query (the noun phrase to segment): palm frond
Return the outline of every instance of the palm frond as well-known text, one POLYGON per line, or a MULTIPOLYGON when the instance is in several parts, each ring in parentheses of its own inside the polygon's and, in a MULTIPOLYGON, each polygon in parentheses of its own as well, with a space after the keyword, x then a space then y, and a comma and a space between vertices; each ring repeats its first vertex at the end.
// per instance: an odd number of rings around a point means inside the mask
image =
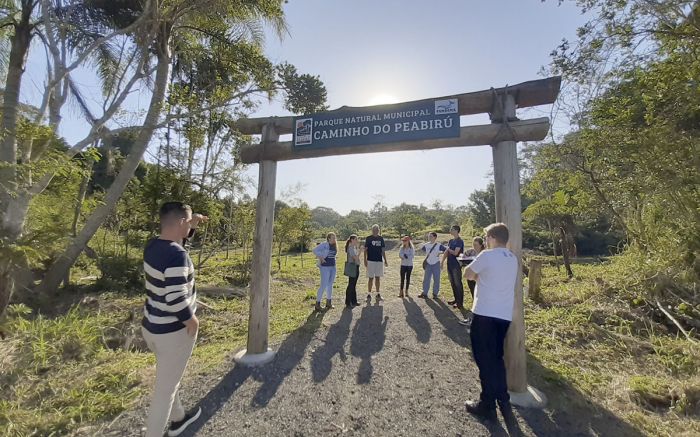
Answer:
POLYGON ((11 14, 15 13, 21 9, 21 5, 19 5, 17 0, 0 0, 0 14, 4 15, 11 14))
POLYGON ((264 42, 264 27, 260 21, 251 18, 234 23, 232 23, 227 37, 234 42, 244 41, 260 45, 264 42))
POLYGON ((121 57, 121 50, 113 44, 107 43, 98 47, 93 58, 93 63, 102 86, 103 95, 107 96, 114 92, 120 73, 124 67, 120 65, 121 57))
POLYGON ((70 75, 66 78, 69 87, 71 100, 76 106, 79 112, 92 124, 96 119, 89 107, 84 96, 76 83, 72 79, 70 75))
POLYGON ((2 28, 0 31, 0 74, 4 81, 8 66, 11 47, 10 36, 10 32, 9 28, 2 28))

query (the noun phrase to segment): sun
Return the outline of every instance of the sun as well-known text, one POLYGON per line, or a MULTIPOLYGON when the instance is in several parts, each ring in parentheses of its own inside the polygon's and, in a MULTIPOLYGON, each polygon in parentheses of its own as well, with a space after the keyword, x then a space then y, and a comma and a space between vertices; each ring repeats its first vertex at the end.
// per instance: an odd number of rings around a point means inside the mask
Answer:
POLYGON ((368 100, 368 106, 371 106, 389 104, 397 103, 400 101, 394 96, 386 93, 382 93, 374 96, 368 100))

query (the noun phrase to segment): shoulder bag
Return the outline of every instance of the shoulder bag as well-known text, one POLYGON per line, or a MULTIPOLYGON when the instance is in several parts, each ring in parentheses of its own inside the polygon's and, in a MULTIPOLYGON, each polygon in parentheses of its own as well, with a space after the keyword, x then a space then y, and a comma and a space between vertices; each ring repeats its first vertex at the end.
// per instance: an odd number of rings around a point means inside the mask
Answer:
POLYGON ((435 248, 439 243, 436 241, 434 245, 428 253, 422 263, 422 267, 424 270, 426 269, 428 265, 427 260, 430 255, 435 248))

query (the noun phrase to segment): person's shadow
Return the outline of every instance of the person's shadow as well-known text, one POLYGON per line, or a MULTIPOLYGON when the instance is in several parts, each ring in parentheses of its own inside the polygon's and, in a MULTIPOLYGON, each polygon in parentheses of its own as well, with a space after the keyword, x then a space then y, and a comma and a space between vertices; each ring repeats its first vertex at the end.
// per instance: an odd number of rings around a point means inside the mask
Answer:
POLYGON ((437 320, 443 325, 445 334, 454 342, 458 345, 464 347, 469 347, 469 336, 467 333, 467 328, 458 323, 458 319, 452 310, 441 300, 426 299, 427 305, 432 309, 437 320))
POLYGON ((361 315, 354 327, 351 344, 351 354, 356 357, 360 358, 361 362, 357 374, 357 384, 366 384, 370 382, 373 373, 372 356, 382 350, 386 339, 386 332, 389 316, 383 316, 383 307, 377 302, 374 306, 368 302, 366 306, 362 308, 361 315))
POLYGON ((250 378, 262 382, 250 403, 255 406, 264 408, 274 396, 282 383, 303 358, 306 349, 312 340, 315 333, 321 324, 325 313, 312 312, 307 318, 305 323, 287 337, 280 345, 273 361, 261 367, 247 367, 236 364, 198 403, 202 410, 201 417, 183 432, 181 436, 194 436, 230 399, 241 386, 250 378))
POLYGON ((345 351, 345 343, 349 336, 353 314, 351 309, 346 307, 343 311, 341 318, 335 324, 331 326, 326 335, 324 344, 313 352, 311 367, 314 382, 323 382, 329 375, 332 369, 332 365, 331 360, 337 353, 344 362, 347 357, 345 351))
POLYGON ((422 343, 428 343, 431 337, 432 329, 430 324, 425 317, 420 307, 411 297, 403 300, 403 304, 406 311, 406 323, 415 331, 418 341, 422 343))

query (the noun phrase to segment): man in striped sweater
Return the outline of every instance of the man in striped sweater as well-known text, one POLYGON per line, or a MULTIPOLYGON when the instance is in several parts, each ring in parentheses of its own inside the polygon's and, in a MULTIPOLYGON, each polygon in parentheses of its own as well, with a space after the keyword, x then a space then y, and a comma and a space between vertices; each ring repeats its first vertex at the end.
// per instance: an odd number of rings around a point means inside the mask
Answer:
POLYGON ((195 343, 199 324, 196 314, 196 295, 193 264, 184 246, 186 240, 192 236, 198 224, 209 219, 201 214, 192 214, 191 208, 181 202, 166 202, 160 209, 161 235, 149 241, 144 251, 145 284, 147 293, 142 324, 142 332, 149 349, 156 354, 156 380, 146 426, 146 437, 161 437, 169 418, 172 420, 168 429, 168 436, 177 436, 201 415, 201 407, 185 413, 178 392, 179 385, 195 343))

